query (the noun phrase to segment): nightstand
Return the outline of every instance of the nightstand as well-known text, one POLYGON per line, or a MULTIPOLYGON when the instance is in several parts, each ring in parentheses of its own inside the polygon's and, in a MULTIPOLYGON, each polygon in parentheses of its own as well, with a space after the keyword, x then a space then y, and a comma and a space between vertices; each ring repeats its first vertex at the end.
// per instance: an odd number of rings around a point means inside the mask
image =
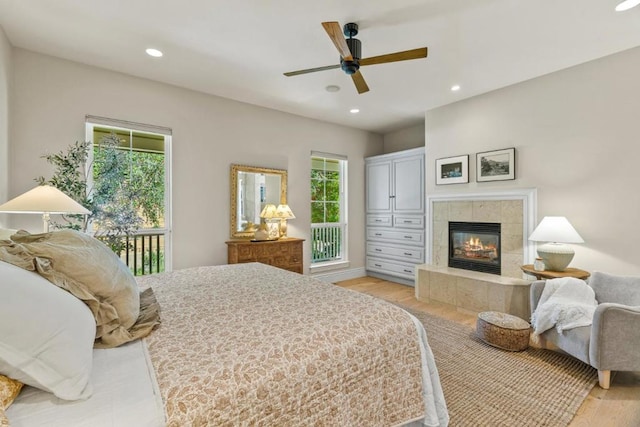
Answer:
POLYGON ((522 271, 527 274, 535 276, 537 280, 549 279, 567 277, 572 277, 584 280, 590 276, 589 272, 580 269, 574 268, 568 268, 564 271, 560 272, 543 270, 544 271, 536 271, 532 264, 530 264, 521 266, 522 271))

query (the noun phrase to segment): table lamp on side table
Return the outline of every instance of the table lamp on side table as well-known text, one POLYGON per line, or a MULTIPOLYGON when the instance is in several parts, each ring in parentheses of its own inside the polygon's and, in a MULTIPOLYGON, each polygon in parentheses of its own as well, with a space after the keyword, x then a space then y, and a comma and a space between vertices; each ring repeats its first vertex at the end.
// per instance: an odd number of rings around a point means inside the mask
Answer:
POLYGON ((553 216, 546 216, 539 224, 529 237, 529 241, 542 242, 548 242, 537 247, 537 252, 544 262, 546 270, 553 271, 564 271, 567 267, 573 258, 575 253, 572 247, 565 243, 583 243, 585 242, 565 217, 553 216))

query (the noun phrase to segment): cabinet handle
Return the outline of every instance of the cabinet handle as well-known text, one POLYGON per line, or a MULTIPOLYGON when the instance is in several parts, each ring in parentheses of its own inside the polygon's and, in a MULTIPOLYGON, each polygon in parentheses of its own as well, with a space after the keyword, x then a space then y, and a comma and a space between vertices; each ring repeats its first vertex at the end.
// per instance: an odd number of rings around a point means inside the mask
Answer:
POLYGON ((382 220, 380 219, 375 219, 375 222, 382 222, 382 220))
POLYGON ((405 252, 404 255, 407 256, 413 256, 413 253, 409 253, 405 252))
POLYGON ((382 268, 382 265, 378 264, 374 264, 374 266, 381 268, 382 268))
POLYGON ((380 233, 375 233, 375 236, 382 236, 382 234, 380 233))
POLYGON ((403 222, 406 224, 411 224, 414 222, 411 220, 404 220, 403 222))
POLYGON ((381 252, 383 251, 379 248, 375 248, 375 251, 380 252, 381 252))
POLYGON ((407 239, 413 239, 413 236, 411 236, 405 235, 404 238, 407 239))
POLYGON ((391 196, 388 197, 392 199, 393 199, 397 196, 393 195, 391 196))
POLYGON ((404 269, 404 272, 408 273, 412 273, 412 271, 410 270, 404 269))

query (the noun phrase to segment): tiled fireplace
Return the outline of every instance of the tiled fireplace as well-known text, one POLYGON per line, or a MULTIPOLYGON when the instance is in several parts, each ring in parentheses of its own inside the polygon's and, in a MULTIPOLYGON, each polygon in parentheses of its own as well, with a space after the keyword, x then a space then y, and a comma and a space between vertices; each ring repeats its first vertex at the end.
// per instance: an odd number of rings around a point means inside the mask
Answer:
POLYGON ((476 194, 428 195, 427 246, 427 263, 416 268, 416 296, 419 301, 444 303, 465 311, 477 312, 490 310, 508 313, 524 318, 529 317, 529 292, 530 280, 524 280, 520 266, 533 261, 534 247, 527 239, 535 225, 536 189, 524 189, 476 194), (466 264, 481 263, 481 267, 470 270, 459 265, 449 265, 451 257, 466 264), (454 230, 461 224, 471 229, 461 228, 455 238, 451 231, 451 226, 454 230), (495 271, 487 271, 487 264, 491 266, 495 271))
MULTIPOLYGON (((449 262, 451 251, 456 249, 450 247, 451 239, 449 230, 450 224, 464 222, 480 224, 500 224, 499 257, 493 261, 499 260, 499 269, 489 272, 509 277, 522 278, 522 272, 519 266, 532 261, 533 248, 526 238, 534 225, 534 216, 535 190, 523 190, 518 193, 511 192, 479 194, 466 194, 431 197, 429 202, 430 218, 429 243, 430 257, 427 262, 432 265, 445 267, 450 266, 449 262)), ((484 253, 489 257, 488 250, 484 253)))

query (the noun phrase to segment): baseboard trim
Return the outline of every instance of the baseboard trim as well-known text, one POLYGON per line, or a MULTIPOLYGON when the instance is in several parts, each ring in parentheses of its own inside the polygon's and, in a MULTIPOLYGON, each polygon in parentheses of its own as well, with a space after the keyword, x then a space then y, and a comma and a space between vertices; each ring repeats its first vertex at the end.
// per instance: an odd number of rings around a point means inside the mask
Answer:
POLYGON ((368 270, 370 271, 366 271, 366 275, 372 277, 378 278, 384 280, 409 286, 415 287, 415 281, 399 277, 376 272, 368 270))
POLYGON ((334 283, 340 281, 358 278, 366 276, 366 272, 364 267, 359 268, 354 268, 324 273, 312 274, 311 276, 325 283, 334 283))

